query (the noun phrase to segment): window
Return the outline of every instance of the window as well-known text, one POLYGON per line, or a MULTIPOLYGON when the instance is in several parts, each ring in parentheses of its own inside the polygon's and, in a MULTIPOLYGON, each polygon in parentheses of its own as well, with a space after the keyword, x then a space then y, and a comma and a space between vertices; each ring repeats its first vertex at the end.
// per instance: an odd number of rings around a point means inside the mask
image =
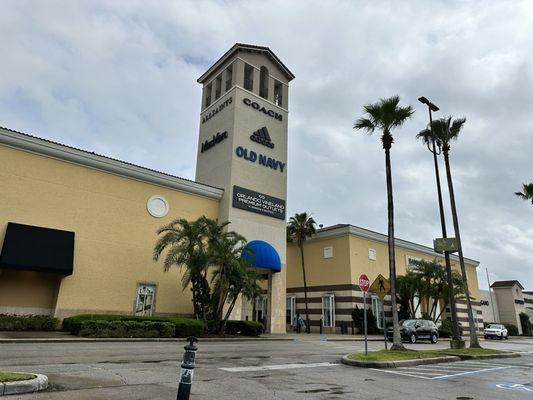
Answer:
POLYGON ((333 258, 333 248, 332 246, 328 246, 323 248, 323 254, 324 258, 333 258))
POLYGON ((260 70, 260 88, 259 92, 260 96, 266 99, 268 98, 268 92, 269 74, 268 70, 266 67, 262 66, 260 70))
POLYGON ((267 311, 267 298, 264 296, 260 296, 255 299, 255 305, 253 315, 253 320, 255 321, 262 322, 263 324, 265 317, 266 319, 267 311))
POLYGON ((372 302, 372 312, 376 319, 376 322, 378 329, 383 329, 383 304, 381 300, 377 297, 373 297, 371 298, 372 302))
POLYGON ((287 326, 296 326, 296 297, 294 296, 288 296, 286 299, 286 322, 287 326))
POLYGON ((217 99, 220 97, 221 93, 222 79, 222 75, 220 75, 216 78, 215 83, 215 99, 217 99))
POLYGON ((368 257, 370 260, 374 260, 375 261, 377 257, 376 252, 376 250, 374 249, 369 248, 368 251, 368 257))
POLYGON ((275 79, 274 84, 274 103, 282 108, 283 104, 283 84, 275 79))
POLYGON ((136 316, 151 316, 153 313, 154 304, 155 296, 155 285, 140 284, 137 291, 137 296, 136 300, 135 313, 136 316))
POLYGON ((205 107, 207 107, 211 104, 212 86, 211 84, 210 84, 205 87, 205 107))
POLYGON ((244 89, 251 91, 253 91, 253 75, 254 69, 251 65, 247 64, 245 64, 244 71, 244 89))
POLYGON ((322 297, 322 323, 324 327, 335 327, 335 309, 334 294, 327 294, 322 297))
POLYGON ((225 87, 225 91, 227 91, 231 88, 232 84, 233 68, 231 64, 226 70, 226 76, 225 87))

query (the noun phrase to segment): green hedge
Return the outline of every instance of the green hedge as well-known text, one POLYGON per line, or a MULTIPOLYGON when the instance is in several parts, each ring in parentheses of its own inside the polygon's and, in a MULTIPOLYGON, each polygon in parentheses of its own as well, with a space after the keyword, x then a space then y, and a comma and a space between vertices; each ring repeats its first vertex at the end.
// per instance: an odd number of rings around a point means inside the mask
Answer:
POLYGON ((448 338, 452 336, 453 326, 452 327, 452 322, 453 321, 445 319, 447 320, 442 320, 442 324, 440 328, 438 329, 439 337, 442 338, 448 338))
POLYGON ((81 323, 81 328, 79 332, 81 336, 95 337, 136 338, 169 337, 173 336, 175 329, 174 324, 170 322, 142 321, 144 322, 121 320, 110 321, 108 320, 89 320, 81 323))
POLYGON ((122 315, 83 314, 63 319, 63 330, 68 331, 74 334, 78 335, 82 327, 82 323, 86 321, 125 321, 144 322, 148 321, 153 322, 165 322, 172 323, 174 327, 174 337, 201 336, 204 331, 204 323, 201 321, 189 318, 177 317, 145 317, 122 315))
POLYGON ((252 336, 256 337, 260 336, 263 332, 264 328, 262 323, 255 321, 236 321, 230 320, 226 322, 225 332, 226 334, 235 335, 252 336))
POLYGON ((52 331, 56 329, 59 323, 59 320, 50 316, 26 315, 14 315, 0 314, 0 331, 52 331))

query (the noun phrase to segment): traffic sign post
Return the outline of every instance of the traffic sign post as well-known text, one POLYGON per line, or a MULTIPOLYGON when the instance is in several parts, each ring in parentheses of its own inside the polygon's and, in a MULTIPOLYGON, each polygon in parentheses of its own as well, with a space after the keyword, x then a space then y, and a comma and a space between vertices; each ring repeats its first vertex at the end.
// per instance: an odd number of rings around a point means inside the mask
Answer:
POLYGON ((382 302, 383 316, 383 321, 384 339, 385 349, 387 349, 387 340, 386 321, 385 314, 384 299, 390 290, 390 284, 389 280, 383 277, 380 273, 373 282, 370 288, 380 298, 382 302))
POLYGON ((366 294, 369 289, 369 284, 370 282, 368 278, 365 274, 361 274, 359 278, 359 288, 363 291, 364 303, 364 328, 365 350, 365 355, 366 357, 368 352, 367 339, 367 319, 366 298, 366 294))

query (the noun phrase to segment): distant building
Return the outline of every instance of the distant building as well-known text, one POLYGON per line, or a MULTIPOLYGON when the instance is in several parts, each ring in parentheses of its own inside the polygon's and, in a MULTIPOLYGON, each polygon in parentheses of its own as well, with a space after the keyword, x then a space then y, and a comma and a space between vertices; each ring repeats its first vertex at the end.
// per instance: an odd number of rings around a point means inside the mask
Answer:
POLYGON ((518 280, 506 280, 504 281, 496 281, 491 286, 492 291, 480 291, 482 302, 481 307, 484 321, 493 322, 509 323, 517 326, 520 334, 523 334, 519 314, 526 313, 533 319, 533 291, 525 291, 524 288, 518 280))

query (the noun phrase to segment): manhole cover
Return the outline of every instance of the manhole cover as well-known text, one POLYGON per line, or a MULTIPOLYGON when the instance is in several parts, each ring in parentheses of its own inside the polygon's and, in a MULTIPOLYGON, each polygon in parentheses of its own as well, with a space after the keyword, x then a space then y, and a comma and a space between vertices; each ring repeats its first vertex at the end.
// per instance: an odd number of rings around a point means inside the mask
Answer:
POLYGON ((471 397, 464 396, 460 396, 455 398, 457 399, 455 400, 473 400, 473 398, 471 397))

